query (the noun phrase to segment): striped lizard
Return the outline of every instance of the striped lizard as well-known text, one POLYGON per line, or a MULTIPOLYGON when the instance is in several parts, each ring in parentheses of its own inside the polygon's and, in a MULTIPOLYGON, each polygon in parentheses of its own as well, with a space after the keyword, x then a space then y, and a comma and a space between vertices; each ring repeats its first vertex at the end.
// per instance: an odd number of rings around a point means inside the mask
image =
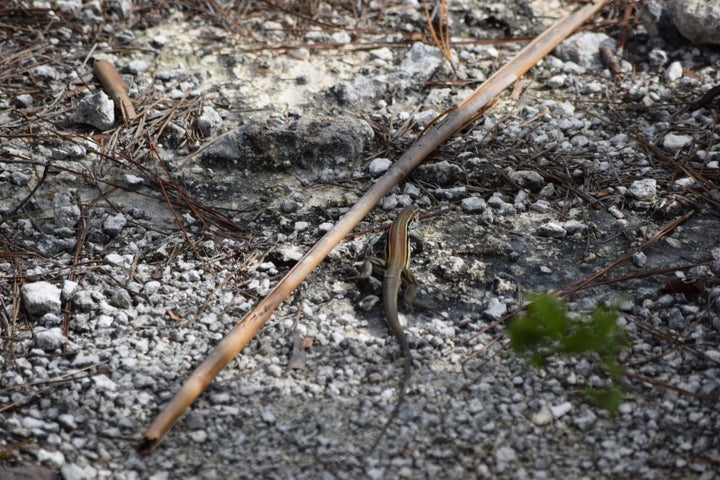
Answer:
POLYGON ((408 382, 412 373, 412 359, 410 355, 408 341, 398 318, 397 303, 401 285, 405 285, 403 296, 406 305, 411 306, 417 291, 417 284, 412 274, 408 268, 410 259, 410 240, 409 229, 418 217, 419 208, 415 206, 408 206, 401 211, 390 228, 387 238, 385 249, 385 260, 374 258, 367 260, 373 273, 378 275, 383 272, 383 300, 384 312, 390 329, 400 344, 404 360, 404 371, 400 386, 399 398, 393 411, 370 449, 371 453, 399 411, 405 397, 408 382))

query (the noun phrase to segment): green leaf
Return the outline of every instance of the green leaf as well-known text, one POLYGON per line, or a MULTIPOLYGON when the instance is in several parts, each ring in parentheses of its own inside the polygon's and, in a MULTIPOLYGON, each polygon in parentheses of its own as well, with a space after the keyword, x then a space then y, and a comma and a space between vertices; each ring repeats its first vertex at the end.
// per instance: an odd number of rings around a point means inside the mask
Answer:
POLYGON ((614 414, 618 412, 619 405, 624 395, 624 393, 619 387, 615 386, 614 387, 605 389, 589 389, 585 390, 585 394, 596 404, 614 414))
POLYGON ((507 330, 511 341, 511 347, 517 352, 527 357, 534 366, 541 367, 546 366, 549 358, 554 355, 579 356, 583 355, 600 364, 608 374, 613 386, 605 390, 587 389, 585 393, 599 405, 611 411, 616 411, 623 393, 618 384, 625 370, 616 361, 616 357, 628 343, 627 333, 617 324, 618 306, 608 308, 600 304, 588 315, 582 318, 570 318, 565 301, 549 295, 532 295, 531 301, 526 307, 509 325, 507 330))

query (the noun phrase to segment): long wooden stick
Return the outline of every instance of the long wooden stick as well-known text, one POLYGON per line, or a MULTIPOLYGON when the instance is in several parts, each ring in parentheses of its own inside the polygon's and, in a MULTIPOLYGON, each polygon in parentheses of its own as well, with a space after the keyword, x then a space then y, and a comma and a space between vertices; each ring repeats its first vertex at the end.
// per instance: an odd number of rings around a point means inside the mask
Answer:
POLYGON ((477 118, 499 93, 508 87, 584 22, 602 8, 609 0, 595 0, 568 17, 560 21, 535 39, 517 54, 515 58, 495 73, 444 119, 430 127, 336 224, 331 231, 321 238, 256 307, 242 318, 201 364, 195 370, 165 408, 160 412, 139 443, 138 448, 139 453, 148 453, 159 444, 163 436, 191 403, 197 398, 220 370, 225 367, 256 333, 275 310, 288 296, 394 185, 398 183, 436 148, 456 132, 477 118))

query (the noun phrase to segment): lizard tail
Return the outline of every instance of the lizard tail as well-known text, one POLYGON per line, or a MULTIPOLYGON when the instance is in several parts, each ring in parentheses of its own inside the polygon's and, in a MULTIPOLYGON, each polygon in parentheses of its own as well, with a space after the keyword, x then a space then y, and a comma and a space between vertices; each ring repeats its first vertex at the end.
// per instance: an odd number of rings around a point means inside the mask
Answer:
POLYGON ((393 422, 405 400, 407 387, 409 381, 412 374, 412 358, 410 355, 409 347, 406 336, 403 333, 403 336, 399 338, 404 358, 404 367, 403 376, 400 383, 400 390, 398 399, 394 408, 377 437, 366 454, 372 454, 380 441, 384 436, 392 422, 393 422))

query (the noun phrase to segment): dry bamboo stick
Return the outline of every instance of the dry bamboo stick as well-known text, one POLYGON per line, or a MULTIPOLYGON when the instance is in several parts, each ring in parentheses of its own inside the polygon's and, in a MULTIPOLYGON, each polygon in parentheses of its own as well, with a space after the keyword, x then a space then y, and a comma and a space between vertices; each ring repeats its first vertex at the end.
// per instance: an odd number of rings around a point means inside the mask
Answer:
POLYGON ((601 9, 610 0, 596 0, 555 24, 525 47, 512 60, 493 75, 445 118, 430 127, 336 224, 331 231, 321 238, 256 307, 242 318, 201 364, 195 370, 170 402, 159 414, 144 435, 137 448, 140 453, 148 453, 158 445, 162 438, 189 405, 199 396, 216 374, 232 360, 262 326, 275 310, 287 297, 374 206, 389 190, 401 180, 436 148, 460 129, 477 118, 495 98, 583 23, 601 9))
POLYGON ((98 60, 94 62, 93 69, 94 74, 102 84, 104 89, 114 101, 115 105, 120 111, 125 122, 128 123, 134 120, 138 117, 131 100, 128 95, 128 89, 126 85, 118 72, 110 62, 103 60, 98 60))

